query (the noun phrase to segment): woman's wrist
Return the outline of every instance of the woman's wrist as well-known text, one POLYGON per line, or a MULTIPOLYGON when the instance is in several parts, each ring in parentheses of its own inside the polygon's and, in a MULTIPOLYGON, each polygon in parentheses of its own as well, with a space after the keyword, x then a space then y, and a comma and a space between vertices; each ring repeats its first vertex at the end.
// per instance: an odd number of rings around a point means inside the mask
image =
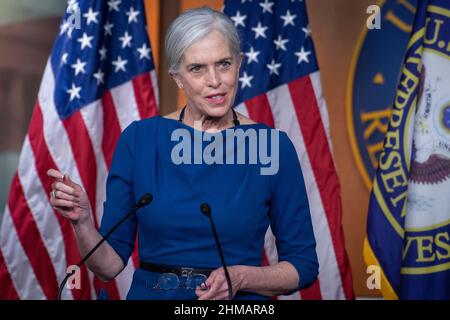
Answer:
POLYGON ((85 218, 80 219, 75 221, 71 221, 73 228, 74 226, 75 231, 83 231, 92 227, 93 227, 93 224, 90 213, 89 211, 85 218))
POLYGON ((233 270, 234 268, 233 273, 234 283, 238 284, 237 290, 239 291, 240 290, 244 291, 248 289, 249 288, 248 279, 249 272, 251 272, 251 267, 243 265, 232 266, 233 270))

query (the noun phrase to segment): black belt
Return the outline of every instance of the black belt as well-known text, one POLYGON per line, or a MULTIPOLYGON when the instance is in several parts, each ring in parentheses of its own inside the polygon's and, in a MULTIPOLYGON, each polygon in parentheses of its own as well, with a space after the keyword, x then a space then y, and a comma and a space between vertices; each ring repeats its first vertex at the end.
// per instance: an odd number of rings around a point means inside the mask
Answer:
POLYGON ((139 267, 144 270, 157 273, 172 273, 181 276, 187 276, 185 277, 192 276, 198 274, 202 274, 208 277, 214 269, 197 268, 189 267, 182 267, 164 266, 142 261, 139 262, 139 267))

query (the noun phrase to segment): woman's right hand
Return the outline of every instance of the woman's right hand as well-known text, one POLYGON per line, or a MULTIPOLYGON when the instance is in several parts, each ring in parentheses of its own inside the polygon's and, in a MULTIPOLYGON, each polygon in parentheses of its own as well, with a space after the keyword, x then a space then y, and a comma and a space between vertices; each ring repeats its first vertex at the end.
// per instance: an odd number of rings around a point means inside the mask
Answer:
POLYGON ((50 203, 62 216, 69 220, 74 224, 83 223, 90 220, 90 210, 89 201, 87 195, 83 190, 81 186, 72 181, 68 175, 63 174, 57 170, 53 169, 49 169, 47 172, 48 176, 53 179, 52 188, 50 195, 50 203))

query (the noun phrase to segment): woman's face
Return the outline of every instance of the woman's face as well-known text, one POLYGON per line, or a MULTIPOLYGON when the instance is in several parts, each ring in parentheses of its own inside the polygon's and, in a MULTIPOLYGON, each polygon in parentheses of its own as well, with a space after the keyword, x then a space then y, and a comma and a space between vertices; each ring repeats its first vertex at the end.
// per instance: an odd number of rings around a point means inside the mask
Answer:
POLYGON ((173 76, 179 87, 184 89, 188 106, 203 115, 210 117, 219 118, 225 116, 231 107, 235 97, 240 63, 240 59, 231 53, 228 39, 218 31, 214 31, 196 42, 187 49, 185 53, 178 72, 173 76))

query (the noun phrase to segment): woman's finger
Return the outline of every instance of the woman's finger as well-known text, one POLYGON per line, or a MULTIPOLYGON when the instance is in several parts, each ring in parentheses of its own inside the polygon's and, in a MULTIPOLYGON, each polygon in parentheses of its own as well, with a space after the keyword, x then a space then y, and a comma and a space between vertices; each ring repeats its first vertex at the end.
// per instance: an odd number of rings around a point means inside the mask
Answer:
POLYGON ((76 197, 77 195, 76 190, 73 188, 62 182, 56 182, 52 184, 52 188, 55 190, 60 191, 72 196, 76 197))
POLYGON ((210 291, 211 287, 211 286, 214 282, 214 281, 216 274, 213 272, 212 272, 205 282, 196 290, 196 294, 197 294, 199 300, 206 300, 210 291))
POLYGON ((202 297, 203 296, 207 293, 208 288, 203 282, 202 285, 198 286, 195 291, 196 294, 198 298, 202 297))
POLYGON ((215 280, 218 275, 220 271, 220 269, 217 269, 212 272, 211 273, 205 282, 205 286, 208 288, 210 288, 215 281, 215 280))
POLYGON ((68 208, 72 208, 76 206, 76 203, 72 202, 74 201, 63 200, 65 199, 52 198, 51 201, 52 206, 57 207, 65 207, 66 209, 68 208))
POLYGON ((80 191, 82 190, 80 186, 76 183, 72 181, 69 175, 65 174, 63 177, 63 182, 67 184, 69 186, 78 191, 80 191))
POLYGON ((80 196, 83 191, 83 189, 77 184, 70 179, 69 175, 61 173, 61 172, 55 169, 50 169, 47 171, 47 175, 52 178, 56 180, 56 182, 61 182, 70 187, 78 192, 78 194, 74 193, 68 193, 76 196, 80 196))
POLYGON ((61 199, 73 202, 75 203, 77 199, 75 196, 68 194, 62 191, 56 190, 55 190, 54 194, 53 194, 56 199, 61 199))
POLYGON ((205 294, 200 297, 199 300, 211 300, 218 299, 219 291, 220 285, 221 287, 221 281, 218 279, 216 277, 209 287, 205 294))
POLYGON ((59 171, 55 169, 50 169, 47 171, 47 175, 52 178, 57 179, 61 181, 63 180, 64 176, 64 174, 59 171))

